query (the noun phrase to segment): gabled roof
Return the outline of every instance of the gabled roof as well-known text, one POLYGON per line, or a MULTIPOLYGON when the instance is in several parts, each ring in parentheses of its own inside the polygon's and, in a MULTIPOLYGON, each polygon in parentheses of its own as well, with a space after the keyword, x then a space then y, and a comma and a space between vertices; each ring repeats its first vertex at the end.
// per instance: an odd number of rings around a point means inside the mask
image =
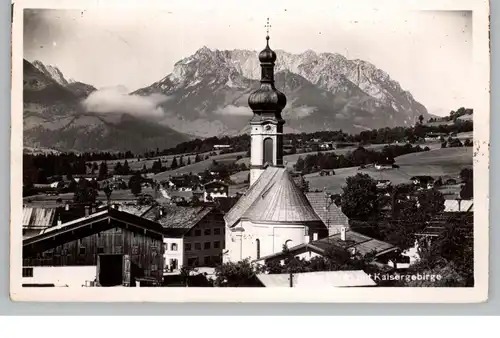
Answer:
POLYGON ((194 207, 188 206, 166 205, 165 206, 152 208, 147 213, 143 215, 144 218, 158 223, 164 228, 181 229, 189 230, 197 224, 214 209, 214 207, 208 206, 198 206, 194 207), (162 214, 160 217, 158 208, 162 209, 162 214))
MULTIPOLYGON (((375 239, 347 229, 346 234, 346 239, 343 241, 340 234, 336 234, 319 240, 308 243, 305 243, 289 248, 289 252, 296 255, 306 251, 311 251, 323 256, 329 247, 333 246, 347 250, 355 248, 357 254, 364 255, 372 253, 378 256, 389 252, 396 251, 398 248, 392 244, 375 239)), ((283 252, 279 252, 261 258, 255 261, 266 261, 272 259, 276 259, 282 256, 283 252)))
POLYGON ((41 229, 49 227, 54 225, 57 211, 57 208, 45 208, 27 207, 23 207, 23 217, 22 224, 23 228, 36 229, 41 229))
POLYGON ((341 225, 347 227, 349 226, 349 219, 335 203, 325 196, 324 192, 310 192, 305 195, 316 213, 320 218, 327 226, 332 225, 341 225))
POLYGON ((147 232, 155 237, 162 238, 163 235, 161 226, 157 223, 129 213, 123 212, 110 208, 75 220, 45 229, 40 234, 23 240, 23 249, 31 250, 32 245, 43 247, 50 243, 57 243, 49 245, 55 245, 68 242, 78 238, 84 237, 107 230, 112 227, 120 226, 134 228, 147 232), (116 223, 111 223, 110 220, 119 221, 116 223), (55 241, 56 237, 60 241, 55 241), (107 220, 109 222, 102 222, 107 220))
POLYGON ((240 219, 246 219, 257 222, 284 222, 288 223, 299 222, 321 222, 320 218, 314 211, 304 194, 295 184, 289 172, 284 168, 268 167, 260 176, 249 189, 238 201, 224 217, 227 225, 231 227, 235 225, 240 219))
MULTIPOLYGON (((310 288, 319 287, 345 287, 368 286, 375 286, 376 284, 370 277, 368 274, 361 270, 355 270, 351 271, 325 271, 315 272, 297 273, 293 274, 292 287, 299 287, 310 288)), ((290 274, 259 274, 257 277, 265 287, 290 287, 290 274)))

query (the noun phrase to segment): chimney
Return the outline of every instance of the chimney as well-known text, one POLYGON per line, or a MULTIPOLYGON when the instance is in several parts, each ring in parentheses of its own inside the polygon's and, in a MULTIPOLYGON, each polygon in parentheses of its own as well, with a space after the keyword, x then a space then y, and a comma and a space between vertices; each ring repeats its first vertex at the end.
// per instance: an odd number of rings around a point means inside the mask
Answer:
POLYGON ((346 241, 346 227, 342 227, 340 233, 341 241, 346 241))
POLYGON ((65 205, 65 211, 69 211, 69 205, 67 202, 65 205))
POLYGON ((313 233, 313 241, 317 241, 318 239, 318 233, 313 233))
POLYGON ((60 218, 60 216, 57 221, 57 224, 58 226, 62 224, 62 222, 60 218))
POLYGON ((90 210, 89 206, 85 206, 85 217, 89 216, 90 210))

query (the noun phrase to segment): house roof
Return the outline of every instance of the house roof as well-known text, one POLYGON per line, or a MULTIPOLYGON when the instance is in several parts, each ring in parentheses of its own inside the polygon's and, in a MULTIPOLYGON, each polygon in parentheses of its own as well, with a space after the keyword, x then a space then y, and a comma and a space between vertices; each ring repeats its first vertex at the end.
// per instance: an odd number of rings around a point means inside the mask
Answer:
POLYGON ((28 207, 23 207, 23 217, 22 224, 23 228, 37 229, 50 227, 54 224, 57 211, 57 208, 50 208, 28 207))
MULTIPOLYGON (((355 270, 351 271, 325 271, 315 272, 299 273, 293 274, 293 287, 302 287, 306 288, 323 287, 344 287, 367 286, 375 286, 376 284, 370 277, 368 274, 361 270, 355 270)), ((265 287, 290 287, 290 274, 259 274, 257 277, 265 287)))
POLYGON ((153 207, 150 205, 141 205, 126 203, 119 205, 119 209, 120 211, 129 213, 138 216, 142 216, 147 212, 153 207))
MULTIPOLYGON (((376 257, 392 251, 396 251, 398 248, 393 245, 361 234, 347 229, 346 234, 346 240, 342 242, 340 233, 319 240, 308 243, 300 244, 289 249, 290 252, 298 254, 305 251, 311 251, 321 255, 323 255, 328 247, 334 246, 348 250, 349 249, 355 248, 357 254, 365 255, 370 253, 374 253, 376 257)), ((282 252, 278 252, 261 258, 255 261, 266 261, 270 259, 275 259, 281 257, 282 252)))
POLYGON ((332 245, 346 249, 355 248, 357 253, 364 255, 371 253, 373 253, 377 256, 387 252, 396 250, 397 247, 389 243, 372 238, 350 230, 346 230, 346 238, 344 242, 341 238, 341 234, 337 234, 312 242, 311 244, 324 250, 332 245))
POLYGON ((447 212, 462 212, 473 211, 474 200, 445 200, 444 204, 445 208, 444 211, 447 212))
POLYGON ((320 218, 327 226, 332 225, 340 225, 348 227, 349 225, 349 218, 343 213, 339 207, 321 192, 310 192, 305 194, 309 202, 316 213, 320 218))
POLYGON ((192 228, 214 209, 214 207, 208 206, 197 206, 195 207, 189 206, 165 205, 161 207, 162 209, 162 216, 159 216, 159 208, 151 208, 143 217, 147 219, 161 224, 163 228, 185 229, 187 230, 192 228))
POLYGON ((270 222, 281 223, 321 221, 319 217, 314 211, 304 194, 295 184, 289 172, 284 168, 268 167, 260 176, 229 212, 224 217, 227 224, 231 227, 235 225, 240 219, 246 219, 257 222, 270 222))
POLYGON ((138 228, 142 230, 147 231, 153 236, 161 238, 163 234, 161 226, 159 224, 135 215, 109 208, 81 218, 42 230, 38 235, 29 238, 23 239, 23 251, 26 250, 30 252, 36 251, 42 248, 47 247, 47 243, 51 243, 52 246, 71 241, 77 238, 85 237, 108 229, 112 227, 121 226, 125 227, 128 226, 138 228), (111 223, 110 220, 119 221, 116 223, 111 223), (57 238, 60 241, 53 241, 57 238), (102 222, 107 220, 109 222, 102 222))

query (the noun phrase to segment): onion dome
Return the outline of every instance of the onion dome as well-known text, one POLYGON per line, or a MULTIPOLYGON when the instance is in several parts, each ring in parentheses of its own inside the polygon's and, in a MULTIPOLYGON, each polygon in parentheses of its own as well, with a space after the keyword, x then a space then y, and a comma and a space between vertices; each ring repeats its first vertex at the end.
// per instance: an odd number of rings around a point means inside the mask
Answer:
POLYGON ((266 44, 266 48, 260 52, 259 57, 261 64, 261 84, 259 89, 258 89, 249 96, 248 102, 249 106, 256 115, 264 115, 268 118, 271 118, 282 121, 281 112, 287 104, 286 96, 281 92, 275 88, 274 81, 274 64, 277 58, 276 54, 269 46, 269 36, 266 36, 267 43, 266 44))
POLYGON ((266 36, 267 43, 266 44, 266 48, 259 53, 259 59, 261 63, 273 63, 275 62, 277 58, 276 53, 272 50, 270 49, 269 44, 269 36, 266 36))

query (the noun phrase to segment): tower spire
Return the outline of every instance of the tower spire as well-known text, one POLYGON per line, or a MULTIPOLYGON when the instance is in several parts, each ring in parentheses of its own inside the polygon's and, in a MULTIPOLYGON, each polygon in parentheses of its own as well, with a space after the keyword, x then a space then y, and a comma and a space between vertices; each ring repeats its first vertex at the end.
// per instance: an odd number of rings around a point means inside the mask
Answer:
POLYGON ((265 24, 266 32, 266 39, 268 42, 269 38, 269 28, 271 28, 270 21, 269 23, 269 18, 267 18, 266 25, 265 24))

